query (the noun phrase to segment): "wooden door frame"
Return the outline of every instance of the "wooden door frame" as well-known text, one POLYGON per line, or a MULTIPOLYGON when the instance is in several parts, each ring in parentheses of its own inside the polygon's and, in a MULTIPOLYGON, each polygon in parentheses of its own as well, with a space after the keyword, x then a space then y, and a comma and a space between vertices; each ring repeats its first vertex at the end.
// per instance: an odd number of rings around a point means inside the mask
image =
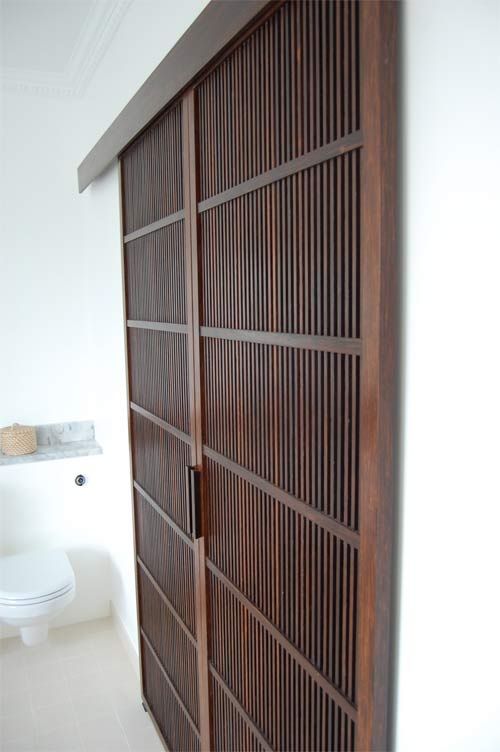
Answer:
MULTIPOLYGON (((389 746, 389 705, 391 689, 390 655, 392 614, 391 592, 392 586, 393 514, 395 499, 395 455, 397 444, 398 344, 397 160, 397 50, 399 3, 393 0, 360 0, 361 104, 363 140, 361 175, 361 371, 362 395, 360 422, 360 574, 358 620, 358 726, 356 744, 358 750, 386 750, 389 746)), ((213 0, 206 8, 106 132, 79 167, 79 187, 83 190, 162 112, 184 93, 188 172, 193 173, 195 128, 193 82, 198 83, 204 73, 281 3, 274 0, 248 0, 236 3, 213 0)), ((191 208, 186 203, 186 232, 196 233, 196 185, 189 181, 186 197, 191 208)), ((201 431, 201 412, 200 365, 193 364, 194 426, 201 431)), ((189 240, 191 284, 197 284, 197 244, 189 240)), ((208 676, 201 679, 200 710, 204 697, 208 700, 208 676)), ((207 723, 200 715, 202 747, 207 748, 207 723)), ((192 308, 191 337, 199 340, 199 327, 192 308)), ((204 581, 204 550, 197 550, 197 562, 204 581)), ((207 649, 206 640, 201 652, 206 667, 207 649)), ((195 451, 192 462, 199 465, 202 457, 195 451)), ((200 613, 207 610, 199 600, 200 613)))
POLYGON ((361 2, 360 27, 361 75, 361 104, 363 136, 361 179, 361 377, 360 456, 360 577, 358 651, 358 701, 359 715, 356 748, 360 750, 386 750, 390 747, 389 710, 391 686, 390 659, 392 616, 391 592, 392 588, 393 514, 395 499, 395 452, 397 447, 398 295, 397 208, 397 53, 399 2, 369 2, 361 2))

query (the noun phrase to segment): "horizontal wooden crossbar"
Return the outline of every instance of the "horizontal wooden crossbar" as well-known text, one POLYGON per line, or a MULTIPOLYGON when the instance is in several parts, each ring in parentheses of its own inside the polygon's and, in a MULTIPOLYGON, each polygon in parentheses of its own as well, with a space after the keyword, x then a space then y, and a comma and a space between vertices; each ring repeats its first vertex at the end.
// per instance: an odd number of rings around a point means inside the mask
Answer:
POLYGON ((299 157, 288 161, 276 167, 228 189, 198 203, 198 212, 203 212, 278 181, 328 160, 332 159, 361 147, 363 142, 361 131, 355 131, 347 136, 343 137, 299 157))
POLYGON ((181 220, 184 219, 185 214, 184 210, 176 212, 138 229, 124 236, 123 240, 125 244, 137 239, 145 235, 163 228, 181 220))
POLYGON ((310 506, 301 500, 262 478, 244 467, 230 460, 204 444, 203 454, 239 477, 255 486, 274 499, 340 538, 355 547, 359 547, 360 534, 310 506))
POLYGON ((188 333, 188 326, 185 324, 179 324, 163 322, 154 322, 139 320, 127 320, 127 327, 132 328, 144 329, 161 331, 186 334, 188 333))
POLYGON ((192 442, 192 438, 179 429, 178 429, 152 413, 131 401, 130 404, 130 409, 146 418, 185 443, 191 446, 192 442))
POLYGON ((244 330, 201 326, 200 331, 201 337, 215 338, 220 339, 294 348, 353 355, 361 355, 361 341, 357 339, 311 335, 244 330))

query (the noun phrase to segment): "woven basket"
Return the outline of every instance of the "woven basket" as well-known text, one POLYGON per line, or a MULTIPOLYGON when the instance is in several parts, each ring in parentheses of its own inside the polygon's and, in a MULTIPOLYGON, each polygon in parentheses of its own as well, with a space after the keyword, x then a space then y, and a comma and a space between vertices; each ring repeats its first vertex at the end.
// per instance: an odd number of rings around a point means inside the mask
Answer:
POLYGON ((0 435, 2 452, 6 455, 13 456, 19 456, 29 454, 36 452, 37 448, 36 432, 34 427, 16 424, 1 429, 0 435))

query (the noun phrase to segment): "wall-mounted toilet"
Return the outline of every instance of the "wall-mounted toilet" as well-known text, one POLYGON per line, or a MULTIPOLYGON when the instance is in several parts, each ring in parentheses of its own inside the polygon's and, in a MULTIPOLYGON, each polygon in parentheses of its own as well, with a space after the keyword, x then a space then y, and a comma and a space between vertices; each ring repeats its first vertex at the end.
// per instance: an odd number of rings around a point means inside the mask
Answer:
POLYGON ((17 555, 0 558, 0 622, 19 628, 24 644, 32 646, 41 643, 47 638, 49 622, 65 608, 75 597, 75 575, 66 553, 62 551, 44 551, 17 555))

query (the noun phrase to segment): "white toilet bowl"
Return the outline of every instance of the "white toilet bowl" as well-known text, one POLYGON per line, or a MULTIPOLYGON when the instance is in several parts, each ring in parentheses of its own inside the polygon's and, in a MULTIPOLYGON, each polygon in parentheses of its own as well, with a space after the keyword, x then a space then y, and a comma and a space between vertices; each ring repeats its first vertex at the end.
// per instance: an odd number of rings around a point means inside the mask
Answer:
POLYGON ((75 598, 75 576, 67 555, 62 551, 44 551, 0 558, 0 622, 19 628, 24 644, 32 646, 41 643, 47 638, 49 621, 57 615, 75 598))

